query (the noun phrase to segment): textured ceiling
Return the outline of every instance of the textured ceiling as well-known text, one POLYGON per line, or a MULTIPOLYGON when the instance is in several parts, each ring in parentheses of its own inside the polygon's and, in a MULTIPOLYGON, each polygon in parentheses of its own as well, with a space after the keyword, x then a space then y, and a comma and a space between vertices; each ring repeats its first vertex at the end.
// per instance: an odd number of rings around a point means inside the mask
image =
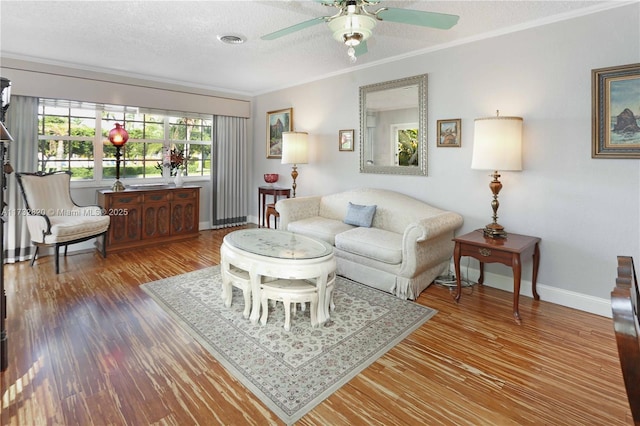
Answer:
POLYGON ((377 7, 384 6, 460 15, 459 23, 450 30, 439 30, 389 22, 379 22, 368 42, 368 52, 353 65, 348 59, 345 46, 333 39, 327 25, 323 23, 272 41, 262 41, 261 36, 316 17, 331 15, 335 9, 314 1, 21 1, 1 0, 0 5, 0 55, 7 58, 21 59, 80 68, 247 95, 259 94, 422 51, 559 20, 627 3, 603 1, 381 1, 377 7), (237 34, 248 40, 242 45, 227 45, 217 40, 217 35, 237 34))

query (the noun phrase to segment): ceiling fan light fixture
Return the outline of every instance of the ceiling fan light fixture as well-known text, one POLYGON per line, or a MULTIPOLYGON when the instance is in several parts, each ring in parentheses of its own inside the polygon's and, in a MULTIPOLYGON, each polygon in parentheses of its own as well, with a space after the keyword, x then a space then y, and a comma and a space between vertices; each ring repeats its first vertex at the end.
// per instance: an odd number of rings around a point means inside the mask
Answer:
POLYGON ((355 46, 367 39, 372 35, 372 31, 376 24, 376 19, 370 16, 354 14, 344 14, 328 22, 329 27, 332 32, 334 37, 337 41, 342 42, 350 46, 355 46))
POLYGON ((351 34, 345 34, 344 37, 344 41, 345 45, 352 47, 359 45, 360 43, 363 39, 363 35, 360 33, 353 33, 351 34))

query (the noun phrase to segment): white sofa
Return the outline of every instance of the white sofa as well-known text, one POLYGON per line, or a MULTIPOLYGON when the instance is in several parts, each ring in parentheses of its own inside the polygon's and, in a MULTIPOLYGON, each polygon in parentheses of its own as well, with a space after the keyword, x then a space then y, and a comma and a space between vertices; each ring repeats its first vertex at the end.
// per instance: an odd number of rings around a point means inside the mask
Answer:
POLYGON ((454 248, 454 231, 463 224, 462 215, 436 208, 414 198, 389 190, 362 188, 329 195, 282 199, 277 202, 276 209, 280 215, 280 228, 293 232, 322 239, 334 245, 337 264, 337 274, 393 294, 404 299, 415 299, 439 275, 446 271, 454 248), (354 226, 344 223, 350 203, 377 207, 370 227, 354 226))

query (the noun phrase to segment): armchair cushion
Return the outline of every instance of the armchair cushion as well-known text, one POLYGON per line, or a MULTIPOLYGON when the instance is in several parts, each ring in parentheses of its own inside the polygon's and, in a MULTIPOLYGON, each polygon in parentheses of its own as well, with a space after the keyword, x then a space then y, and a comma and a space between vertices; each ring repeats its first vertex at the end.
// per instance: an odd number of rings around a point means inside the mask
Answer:
POLYGON ((47 234, 48 225, 44 216, 27 216, 27 224, 33 241, 39 243, 50 244, 61 243, 85 238, 103 233, 108 228, 110 221, 109 216, 79 216, 72 215, 68 216, 49 216, 50 225, 49 234, 47 234))

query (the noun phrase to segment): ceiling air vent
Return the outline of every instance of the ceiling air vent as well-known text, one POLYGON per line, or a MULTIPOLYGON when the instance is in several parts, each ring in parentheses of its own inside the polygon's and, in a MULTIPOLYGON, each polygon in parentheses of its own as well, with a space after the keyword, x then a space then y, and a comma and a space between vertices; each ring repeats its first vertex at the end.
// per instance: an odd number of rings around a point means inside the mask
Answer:
POLYGON ((243 37, 236 35, 218 35, 217 38, 220 41, 227 44, 241 44, 245 42, 245 40, 243 37))

